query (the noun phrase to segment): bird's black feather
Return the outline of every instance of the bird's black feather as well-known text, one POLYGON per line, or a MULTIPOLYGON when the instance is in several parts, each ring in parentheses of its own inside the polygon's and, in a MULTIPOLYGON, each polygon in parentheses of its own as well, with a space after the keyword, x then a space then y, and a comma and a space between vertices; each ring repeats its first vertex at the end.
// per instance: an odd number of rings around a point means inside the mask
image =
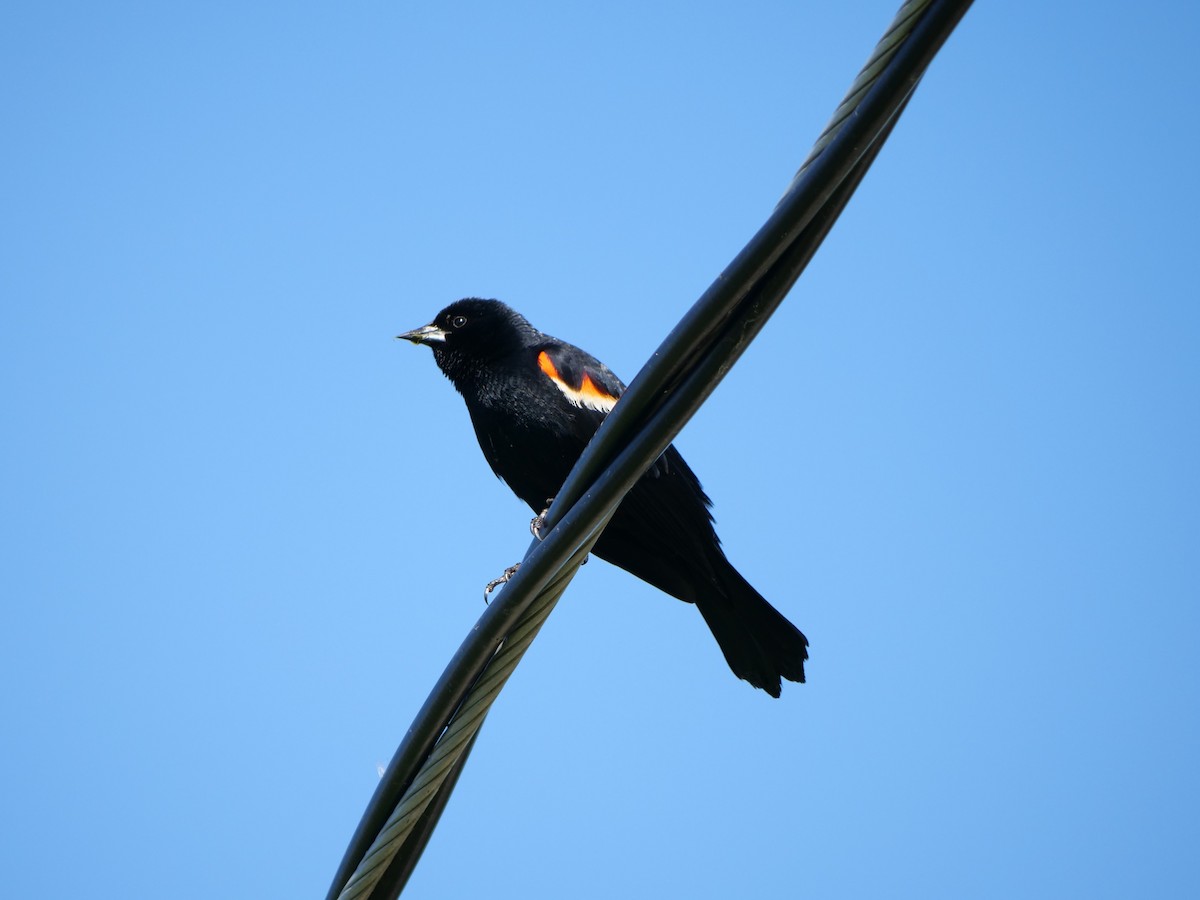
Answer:
MULTIPOLYGON (((432 347, 437 364, 465 399, 479 443, 491 468, 535 513, 544 510, 625 386, 605 365, 579 348, 538 331, 524 317, 499 301, 468 298, 447 306, 430 325, 400 336, 432 347)), ((803 682, 808 640, 758 593, 727 561, 713 526, 710 501, 692 470, 672 445, 626 495, 593 549, 593 553, 680 599, 697 605, 735 674, 778 698, 782 679, 803 682)))

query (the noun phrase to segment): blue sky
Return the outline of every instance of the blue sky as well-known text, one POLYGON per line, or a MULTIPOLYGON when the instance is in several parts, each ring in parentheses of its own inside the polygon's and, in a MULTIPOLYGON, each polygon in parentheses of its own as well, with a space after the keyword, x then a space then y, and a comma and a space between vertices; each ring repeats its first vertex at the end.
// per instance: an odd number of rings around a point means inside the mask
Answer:
MULTIPOLYGON (((546 331, 584 346, 629 380, 677 319, 762 223, 896 8, 873 2, 618 5, 584 11, 553 4, 9 4, 0 15, 0 271, 4 442, 0 656, 5 868, 12 895, 314 896, 323 893, 378 776, 442 668, 482 610, 480 587, 525 551, 529 514, 487 470, 459 399, 425 352, 391 340, 463 294, 501 297, 546 331)), ((406 896, 599 897, 1108 897, 1193 895, 1197 889, 1200 430, 1196 229, 1194 5, 979 3, 950 40, 858 194, 788 301, 677 443, 711 494, 729 558, 811 638, 810 682, 773 701, 732 678, 696 611, 597 561, 583 569, 498 703, 406 896)))

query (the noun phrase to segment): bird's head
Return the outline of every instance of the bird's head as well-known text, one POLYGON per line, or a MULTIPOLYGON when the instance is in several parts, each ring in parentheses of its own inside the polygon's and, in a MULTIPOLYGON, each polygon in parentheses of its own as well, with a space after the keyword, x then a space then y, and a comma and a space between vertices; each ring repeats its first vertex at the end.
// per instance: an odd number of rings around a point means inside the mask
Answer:
POLYGON ((525 318, 502 302, 489 299, 467 298, 452 303, 436 315, 431 323, 401 334, 396 338, 431 347, 440 369, 454 381, 467 377, 483 363, 537 342, 542 336, 525 318))

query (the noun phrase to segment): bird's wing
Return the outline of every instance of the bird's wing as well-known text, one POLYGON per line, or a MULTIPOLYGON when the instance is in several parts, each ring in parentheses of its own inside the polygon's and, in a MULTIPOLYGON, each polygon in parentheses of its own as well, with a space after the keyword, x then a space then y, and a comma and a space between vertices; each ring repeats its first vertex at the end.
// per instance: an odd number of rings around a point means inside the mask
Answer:
POLYGON ((624 389, 624 385, 608 367, 580 349, 561 342, 551 342, 541 347, 537 355, 537 364, 542 374, 547 377, 573 406, 600 414, 600 420, 613 408, 624 389))
MULTIPOLYGON (((576 421, 581 426, 579 435, 586 444, 625 390, 625 385, 606 365, 579 348, 565 342, 554 340, 541 346, 538 351, 537 362, 542 373, 549 378, 570 403, 581 411, 576 421)), ((676 489, 683 489, 701 502, 706 509, 711 504, 695 476, 672 445, 647 471, 646 475, 653 479, 669 474, 682 476, 676 489)))

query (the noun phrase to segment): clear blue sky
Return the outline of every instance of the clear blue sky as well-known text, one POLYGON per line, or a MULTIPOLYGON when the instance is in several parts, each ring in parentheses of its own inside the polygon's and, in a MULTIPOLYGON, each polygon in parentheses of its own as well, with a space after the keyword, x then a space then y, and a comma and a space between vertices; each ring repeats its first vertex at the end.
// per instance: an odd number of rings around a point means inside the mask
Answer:
MULTIPOLYGON (((4 871, 8 896, 321 896, 384 765, 446 662, 482 610, 480 587, 525 551, 529 514, 488 471, 458 398, 425 351, 391 340, 467 293, 504 298, 544 330, 585 346, 627 379, 765 218, 895 10, 896 0, 846 3, 620 4, 584 11, 553 4, 8 4, 0 15, 0 408, 4 431, 0 654, 4 871)), ((947 45, 854 201, 781 311, 677 442, 710 491, 730 559, 811 638, 810 682, 773 701, 732 678, 696 611, 597 561, 585 567, 496 706, 406 897, 1194 897, 1198 887, 1200 404, 1195 4, 979 3, 947 45)))

